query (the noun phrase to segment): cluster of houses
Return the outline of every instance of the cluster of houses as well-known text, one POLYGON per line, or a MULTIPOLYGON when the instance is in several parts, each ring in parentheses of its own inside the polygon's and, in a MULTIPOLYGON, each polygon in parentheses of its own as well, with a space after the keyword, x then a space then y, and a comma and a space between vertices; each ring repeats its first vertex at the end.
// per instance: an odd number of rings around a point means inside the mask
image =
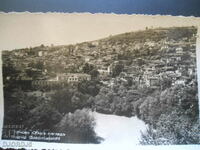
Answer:
POLYGON ((83 67, 85 63, 91 64, 96 68, 99 73, 100 80, 111 78, 113 70, 117 63, 122 62, 124 66, 123 72, 127 75, 123 78, 131 78, 134 82, 140 86, 145 86, 155 88, 159 87, 163 78, 165 77, 171 79, 172 84, 184 84, 186 77, 188 77, 195 74, 196 70, 196 66, 195 61, 196 57, 195 50, 195 34, 194 36, 176 41, 165 38, 161 38, 157 42, 150 39, 147 39, 143 41, 135 41, 119 39, 115 40, 107 38, 102 40, 82 43, 74 45, 62 46, 55 46, 47 47, 43 46, 27 49, 13 51, 5 53, 3 59, 7 61, 6 58, 11 57, 14 67, 23 72, 15 79, 26 81, 30 80, 33 87, 40 87, 50 85, 52 86, 63 83, 76 83, 85 80, 91 80, 91 75, 83 73, 83 67), (45 79, 32 79, 25 74, 28 71, 36 72, 46 77, 45 79), (30 66, 30 62, 37 64, 39 61, 42 62, 43 68, 39 68, 30 66), (130 57, 128 61, 125 57, 118 57, 125 54, 130 57), (52 79, 51 73, 52 74, 56 75, 56 78, 52 79), (183 60, 187 56, 187 61, 183 60), (131 64, 129 62, 131 57, 131 64), (70 73, 72 72, 78 72, 76 73, 70 73), (146 58, 142 56, 147 56, 146 58))
POLYGON ((135 83, 142 87, 144 86, 154 88, 160 88, 162 85, 161 81, 166 78, 170 80, 172 85, 181 84, 185 84, 187 80, 190 76, 195 75, 196 75, 196 63, 195 58, 191 52, 191 51, 195 51, 195 47, 192 48, 190 52, 184 51, 182 47, 177 47, 174 52, 169 53, 169 52, 165 54, 165 57, 163 57, 159 60, 149 60, 147 64, 146 64, 141 67, 137 66, 131 66, 125 69, 128 70, 125 78, 130 77, 135 81, 135 83), (187 60, 182 60, 182 57, 187 53, 189 54, 187 60))

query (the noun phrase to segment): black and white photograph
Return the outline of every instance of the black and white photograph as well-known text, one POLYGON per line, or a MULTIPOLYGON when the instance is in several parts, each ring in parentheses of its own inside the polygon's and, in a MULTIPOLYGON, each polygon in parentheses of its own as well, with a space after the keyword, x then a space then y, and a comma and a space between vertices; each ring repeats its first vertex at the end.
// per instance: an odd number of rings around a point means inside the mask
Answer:
POLYGON ((1 48, 2 78, 3 83, 2 87, 3 93, 2 97, 4 106, 3 119, 2 139, 7 140, 33 141, 42 142, 73 144, 116 144, 114 143, 141 145, 175 145, 200 144, 200 137, 197 70, 197 52, 198 26, 191 23, 189 18, 184 18, 165 16, 161 17, 137 15, 129 16, 82 14, 43 14, 28 14, 10 14, 10 18, 2 18, 10 20, 0 25, 7 26, 9 21, 19 21, 17 25, 9 25, 6 31, 12 28, 13 34, 8 37, 1 38, 4 43, 1 48), (12 36, 20 39, 12 43, 12 36), (78 17, 85 21, 82 25, 78 17), (171 18, 171 24, 166 24, 165 20, 170 21, 171 18), (176 19, 183 22, 177 24, 176 19), (112 25, 110 20, 114 20, 112 25), (32 21, 28 22, 31 17, 32 21), (11 42, 6 39, 10 38, 11 42))

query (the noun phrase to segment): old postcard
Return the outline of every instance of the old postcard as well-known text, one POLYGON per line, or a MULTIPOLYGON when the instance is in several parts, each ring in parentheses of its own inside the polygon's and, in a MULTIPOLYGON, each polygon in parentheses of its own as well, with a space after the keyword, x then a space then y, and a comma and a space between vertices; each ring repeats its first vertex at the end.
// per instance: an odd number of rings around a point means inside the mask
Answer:
POLYGON ((157 16, 135 15, 93 14, 86 13, 82 14, 36 13, 0 13, 0 20, 1 79, 1 126, 2 130, 1 139, 5 140, 58 143, 73 144, 98 144, 145 145, 161 145, 200 144, 200 134, 198 92, 198 73, 199 59, 199 34, 200 18, 190 17, 157 16))

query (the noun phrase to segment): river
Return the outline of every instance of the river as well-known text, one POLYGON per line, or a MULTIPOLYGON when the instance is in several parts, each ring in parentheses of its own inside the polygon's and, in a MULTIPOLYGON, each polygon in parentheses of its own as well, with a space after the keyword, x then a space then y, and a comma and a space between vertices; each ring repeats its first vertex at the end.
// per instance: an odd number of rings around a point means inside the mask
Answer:
POLYGON ((95 131, 99 137, 105 138, 102 144, 122 144, 137 145, 139 144, 139 140, 141 136, 141 131, 144 132, 146 131, 147 125, 141 120, 136 117, 130 117, 130 118, 122 116, 112 115, 103 114, 95 112, 93 112, 94 116, 96 120, 96 124, 95 131))

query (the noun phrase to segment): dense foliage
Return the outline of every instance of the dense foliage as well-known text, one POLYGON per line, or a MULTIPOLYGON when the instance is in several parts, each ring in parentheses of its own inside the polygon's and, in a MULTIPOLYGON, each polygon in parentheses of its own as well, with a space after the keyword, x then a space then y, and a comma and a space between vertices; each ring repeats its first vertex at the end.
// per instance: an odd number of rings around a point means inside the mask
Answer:
MULTIPOLYGON (((58 90, 50 94, 50 98, 43 97, 40 95, 30 95, 20 90, 12 91, 8 93, 3 93, 6 99, 5 104, 5 110, 6 108, 4 121, 4 125, 11 124, 23 125, 24 130, 55 132, 56 133, 64 133, 67 135, 64 137, 62 137, 60 142, 75 143, 99 143, 102 139, 98 137, 94 131, 95 121, 91 114, 89 110, 82 109, 90 106, 89 98, 90 96, 82 93, 77 90, 79 89, 70 90, 73 89, 68 87, 62 90, 58 90)), ((39 93, 41 92, 37 91, 39 93)))

